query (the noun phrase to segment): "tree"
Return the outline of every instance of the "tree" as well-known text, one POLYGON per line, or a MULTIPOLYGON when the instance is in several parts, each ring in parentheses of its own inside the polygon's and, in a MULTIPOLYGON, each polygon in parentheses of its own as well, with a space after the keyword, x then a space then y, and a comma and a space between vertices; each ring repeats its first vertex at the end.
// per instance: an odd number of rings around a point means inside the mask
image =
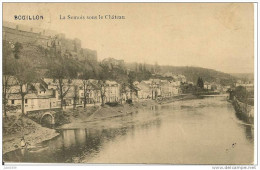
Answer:
POLYGON ((143 66, 140 62, 139 67, 139 72, 143 72, 143 66))
POLYGON ((17 59, 21 58, 20 57, 21 49, 22 51, 23 47, 21 43, 17 42, 13 45, 14 44, 10 44, 12 45, 14 50, 13 49, 14 57, 17 59))
POLYGON ((198 87, 202 89, 204 88, 204 83, 202 78, 200 77, 198 77, 197 84, 198 87))
POLYGON ((146 72, 146 64, 144 62, 143 67, 143 71, 146 72))
POLYGON ((135 91, 134 83, 135 77, 136 77, 134 72, 132 71, 130 71, 128 75, 128 87, 129 85, 131 99, 132 99, 132 95, 133 91, 135 91))
POLYGON ((15 43, 14 47, 13 45, 13 50, 14 58, 12 66, 12 73, 15 77, 17 81, 17 83, 19 87, 19 93, 21 97, 21 104, 22 116, 25 114, 24 109, 25 101, 25 97, 29 92, 34 91, 33 87, 33 83, 37 81, 38 79, 36 69, 32 63, 26 56, 28 54, 22 54, 21 51, 23 48, 22 44, 20 43, 15 43))
POLYGON ((60 106, 62 110, 65 102, 64 97, 66 96, 70 89, 71 88, 70 81, 69 81, 72 76, 74 76, 75 72, 71 72, 69 71, 72 70, 74 71, 74 68, 71 68, 71 66, 69 66, 67 61, 65 61, 65 58, 61 57, 57 57, 57 59, 52 61, 53 62, 48 63, 49 65, 49 69, 47 73, 47 76, 53 78, 54 80, 57 84, 57 89, 59 93, 59 97, 61 101, 61 105, 60 106))
POLYGON ((201 79, 201 84, 200 86, 203 90, 204 88, 204 82, 202 78, 201 79))
POLYGON ((123 94, 126 94, 127 90, 126 92, 126 87, 127 87, 126 83, 122 83, 120 87, 120 91, 121 101, 121 105, 122 103, 123 94))
POLYGON ((242 102, 247 103, 248 97, 248 93, 245 87, 241 86, 239 86, 235 88, 234 93, 234 94, 239 101, 242 102))
POLYGON ((83 103, 84 107, 85 108, 86 108, 87 100, 87 87, 88 83, 87 79, 84 79, 82 80, 83 84, 83 101, 84 105, 83 103))
POLYGON ((161 71, 161 69, 157 62, 155 62, 154 69, 154 73, 157 74, 161 71))
POLYGON ((3 74, 2 85, 3 89, 2 90, 2 100, 4 116, 7 117, 7 113, 8 95, 9 94, 8 92, 10 89, 14 79, 13 78, 15 65, 15 61, 14 54, 12 48, 14 47, 13 44, 6 41, 3 41, 3 74))
POLYGON ((104 103, 106 91, 106 85, 104 80, 99 80, 98 82, 100 94, 101 95, 101 99, 102 103, 101 106, 104 106, 105 103, 104 103))
POLYGON ((76 105, 79 98, 78 93, 78 86, 76 85, 74 85, 74 90, 73 88, 74 92, 73 103, 73 109, 75 110, 76 109, 76 105))
MULTIPOLYGON (((77 61, 68 57, 72 54, 68 52, 62 55, 60 51, 61 50, 57 50, 55 44, 57 40, 56 36, 52 42, 52 48, 55 48, 54 53, 52 53, 52 58, 48 63, 48 72, 46 73, 47 77, 53 78, 53 79, 57 84, 57 89, 59 93, 59 97, 61 101, 61 108, 63 111, 63 106, 65 103, 64 97, 66 96, 70 89, 71 89, 72 85, 70 80, 78 76, 79 69, 77 61)), ((77 88, 75 87, 74 86, 74 90, 77 88)), ((77 97, 74 96, 76 100, 77 97)), ((76 94, 75 90, 75 94, 76 95, 76 94)))
POLYGON ((135 63, 135 72, 138 72, 138 63, 135 63))
POLYGON ((2 93, 2 98, 3 106, 4 116, 7 117, 7 112, 8 96, 8 92, 11 86, 10 85, 10 80, 11 76, 9 75, 5 75, 3 72, 3 77, 2 84, 3 88, 2 93))
POLYGON ((30 92, 35 90, 33 88, 33 83, 37 81, 38 77, 35 69, 31 64, 30 62, 21 58, 19 59, 17 59, 17 64, 15 68, 15 76, 17 80, 19 87, 19 93, 21 97, 21 103, 22 115, 24 115, 25 96, 30 92))
POLYGON ((88 94, 88 90, 89 86, 88 80, 91 76, 91 74, 92 73, 88 72, 85 68, 84 71, 80 76, 81 81, 82 79, 83 91, 83 105, 85 109, 86 107, 88 94))
POLYGON ((98 85, 97 85, 100 92, 101 98, 102 103, 101 106, 104 106, 105 102, 104 104, 106 92, 106 85, 105 81, 108 79, 109 75, 109 70, 107 66, 101 65, 102 70, 99 73, 97 77, 98 77, 98 85))

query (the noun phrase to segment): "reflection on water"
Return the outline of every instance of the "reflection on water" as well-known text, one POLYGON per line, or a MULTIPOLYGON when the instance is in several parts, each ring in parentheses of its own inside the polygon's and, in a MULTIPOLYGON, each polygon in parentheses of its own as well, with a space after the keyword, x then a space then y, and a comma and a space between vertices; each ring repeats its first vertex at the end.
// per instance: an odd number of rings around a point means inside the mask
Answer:
POLYGON ((87 163, 162 163, 185 164, 246 164, 253 163, 254 133, 253 126, 244 125, 236 116, 232 105, 221 98, 205 98, 191 101, 180 101, 168 104, 157 106, 153 106, 147 109, 140 109, 137 114, 105 120, 99 123, 102 128, 86 128, 81 124, 82 128, 64 130, 60 131, 60 135, 51 140, 42 143, 34 147, 26 149, 18 149, 3 156, 4 160, 8 162, 64 162, 87 163))

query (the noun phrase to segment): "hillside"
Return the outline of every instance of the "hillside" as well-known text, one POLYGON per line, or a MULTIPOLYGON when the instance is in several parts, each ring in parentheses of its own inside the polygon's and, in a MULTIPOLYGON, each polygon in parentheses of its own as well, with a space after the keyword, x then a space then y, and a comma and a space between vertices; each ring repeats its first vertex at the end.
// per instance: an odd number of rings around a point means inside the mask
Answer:
MULTIPOLYGON (((194 83, 197 83, 198 77, 202 77, 204 81, 211 82, 215 82, 219 83, 223 85, 231 85, 235 82, 237 78, 229 74, 218 71, 211 69, 203 68, 199 67, 185 66, 161 66, 155 65, 145 64, 145 68, 153 73, 156 72, 157 74, 161 74, 163 75, 165 73, 170 72, 177 75, 180 74, 185 76, 188 82, 189 81, 190 81, 194 83)), ((139 66, 137 63, 127 63, 126 66, 129 69, 134 70, 138 70, 139 66)))
POLYGON ((231 75, 239 79, 244 81, 248 81, 253 82, 254 80, 254 73, 231 73, 231 75))
MULTIPOLYGON (((11 47, 7 42, 3 41, 3 43, 5 46, 3 53, 3 58, 8 57, 16 57, 14 58, 25 60, 30 63, 30 65, 36 69, 39 75, 39 77, 43 77, 46 76, 46 73, 49 69, 50 63, 51 63, 56 60, 57 57, 55 56, 53 51, 51 49, 49 50, 45 49, 40 46, 28 43, 24 43, 19 45, 19 49, 11 49, 11 47), (17 51, 17 57, 14 56, 12 52, 11 54, 10 51, 17 51)), ((66 62, 70 64, 70 65, 78 70, 86 70, 91 73, 95 73, 99 71, 100 69, 98 62, 94 61, 81 61, 74 59, 68 58, 67 57, 66 62)))
POLYGON ((225 85, 231 85, 234 81, 235 83, 236 78, 229 74, 218 71, 211 69, 204 68, 198 67, 187 67, 189 66, 182 67, 166 66, 162 66, 161 68, 161 72, 165 73, 166 72, 172 72, 177 74, 181 74, 185 76, 189 82, 190 81, 191 81, 195 83, 197 82, 198 77, 202 77, 204 81, 211 82, 216 82, 225 85))
MULTIPOLYGON (((107 70, 101 67, 97 61, 79 61, 75 59, 70 58, 66 58, 66 62, 77 72, 88 71, 92 78, 96 78, 101 72, 105 72, 104 77, 107 79, 115 80, 119 82, 123 82, 127 83, 127 79, 126 68, 136 72, 135 75, 135 80, 140 81, 146 79, 153 78, 151 74, 156 73, 162 75, 166 73, 170 72, 176 75, 180 74, 185 76, 187 80, 197 84, 198 77, 202 77, 203 80, 209 82, 215 82, 219 83, 223 85, 232 85, 236 81, 237 77, 221 72, 212 69, 208 69, 199 67, 178 66, 164 66, 154 65, 135 63, 125 63, 125 67, 120 68, 122 69, 115 68, 111 70, 107 70)), ((40 77, 46 76, 45 72, 46 73, 49 69, 49 65, 54 61, 56 57, 51 50, 47 50, 39 46, 36 46, 32 44, 22 44, 22 47, 18 49, 19 58, 22 58, 30 62, 33 67, 37 68, 40 77)), ((6 48, 4 48, 4 51, 9 50, 6 48)))

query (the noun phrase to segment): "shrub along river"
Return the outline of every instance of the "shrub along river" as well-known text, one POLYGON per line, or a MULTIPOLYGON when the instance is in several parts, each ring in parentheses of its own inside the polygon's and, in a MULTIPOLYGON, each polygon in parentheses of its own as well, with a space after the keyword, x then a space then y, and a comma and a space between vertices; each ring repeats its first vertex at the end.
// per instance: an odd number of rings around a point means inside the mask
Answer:
POLYGON ((228 103, 225 97, 204 97, 206 98, 184 101, 180 101, 162 105, 151 106, 151 108, 141 109, 136 113, 127 116, 108 119, 97 122, 98 126, 85 126, 89 122, 81 123, 77 129, 66 129, 60 130, 60 135, 50 140, 41 143, 36 146, 25 149, 20 149, 4 154, 3 158, 5 162, 30 162, 53 163, 160 163, 183 164, 251 164, 254 160, 254 127, 245 123, 237 117, 232 105, 228 103))

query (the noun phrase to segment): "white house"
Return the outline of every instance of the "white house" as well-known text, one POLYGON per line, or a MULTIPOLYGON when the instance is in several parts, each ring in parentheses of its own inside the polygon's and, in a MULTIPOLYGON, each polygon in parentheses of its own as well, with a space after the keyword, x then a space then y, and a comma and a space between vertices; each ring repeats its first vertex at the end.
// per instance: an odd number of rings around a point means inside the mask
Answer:
POLYGON ((109 81, 108 79, 105 83, 105 101, 108 102, 118 102, 120 98, 120 91, 119 87, 120 88, 118 83, 114 81, 109 81))

